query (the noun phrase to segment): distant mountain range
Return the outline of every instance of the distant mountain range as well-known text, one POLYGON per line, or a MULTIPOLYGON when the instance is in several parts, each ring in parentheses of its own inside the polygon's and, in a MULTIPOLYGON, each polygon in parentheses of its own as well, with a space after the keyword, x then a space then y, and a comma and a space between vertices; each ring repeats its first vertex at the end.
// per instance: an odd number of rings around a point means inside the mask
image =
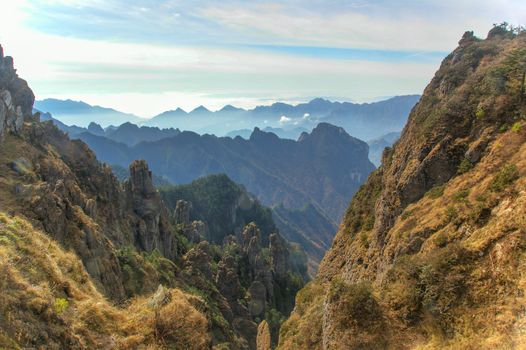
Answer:
MULTIPOLYGON (((224 135, 234 130, 251 129, 255 126, 262 128, 270 127, 282 129, 286 132, 300 128, 311 129, 321 122, 326 122, 343 127, 352 135, 361 139, 373 139, 388 133, 400 131, 406 123, 409 112, 419 99, 418 95, 397 96, 384 101, 372 103, 358 104, 347 102, 333 102, 320 98, 314 99, 307 103, 294 105, 278 102, 268 106, 259 106, 253 109, 245 110, 228 105, 218 111, 213 112, 201 106, 188 113, 181 109, 165 112, 146 121, 144 125, 163 128, 176 127, 182 130, 192 130, 202 133, 212 133, 218 135, 224 135)), ((286 138, 295 138, 293 133, 286 138)))
POLYGON ((106 108, 98 106, 93 106, 81 101, 64 100, 54 99, 43 99, 45 100, 35 101, 34 108, 40 111, 49 113, 66 125, 74 125, 83 127, 87 127, 90 122, 94 122, 105 127, 112 125, 120 125, 127 122, 142 123, 145 119, 132 114, 121 112, 110 108, 106 108))
POLYGON ((405 124, 409 113, 418 100, 419 95, 395 96, 385 101, 360 104, 345 102, 333 102, 319 97, 308 102, 295 105, 278 102, 268 106, 260 106, 247 110, 228 105, 215 112, 201 106, 189 112, 180 108, 162 113, 148 120, 129 114, 110 109, 69 100, 46 99, 35 103, 35 109, 50 113, 64 124, 86 127, 93 121, 103 127, 116 126, 129 122, 142 126, 157 127, 163 129, 169 128, 192 131, 202 134, 207 134, 248 137, 255 126, 284 138, 296 139, 303 131, 310 130, 322 121, 342 127, 353 136, 365 140, 374 139, 391 132, 399 132, 405 124))

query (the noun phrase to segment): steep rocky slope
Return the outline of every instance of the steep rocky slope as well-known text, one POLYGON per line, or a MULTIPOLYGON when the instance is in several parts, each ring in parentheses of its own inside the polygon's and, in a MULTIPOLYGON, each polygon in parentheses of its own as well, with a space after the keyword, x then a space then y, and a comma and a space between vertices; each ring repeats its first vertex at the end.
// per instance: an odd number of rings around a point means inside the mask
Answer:
POLYGON ((352 200, 332 247, 322 261, 317 278, 299 293, 295 310, 281 330, 280 349, 330 349, 487 348, 520 348, 526 344, 524 314, 526 211, 526 98, 524 94, 524 74, 526 70, 526 34, 514 32, 503 26, 496 26, 484 41, 476 38, 468 31, 459 42, 459 47, 445 59, 413 111, 399 141, 391 149, 384 152, 382 166, 372 174, 352 200))
MULTIPOLYGON (((153 176, 144 159, 131 162, 128 179, 121 184, 107 165, 98 162, 93 152, 81 141, 72 141, 50 122, 39 122, 38 114, 32 115, 33 94, 25 82, 17 77, 12 58, 0 56, 0 267, 3 271, 0 283, 0 347, 10 349, 28 348, 129 349, 142 348, 255 349, 258 323, 265 319, 275 343, 279 325, 293 307, 295 293, 305 282, 291 264, 289 244, 276 232, 268 232, 264 242, 257 224, 251 222, 223 242, 211 244, 205 238, 207 222, 191 221, 181 208, 169 212, 152 180, 153 176)), ((229 208, 215 207, 218 216, 225 216, 229 208)), ((223 227, 227 237, 230 227, 223 227)))

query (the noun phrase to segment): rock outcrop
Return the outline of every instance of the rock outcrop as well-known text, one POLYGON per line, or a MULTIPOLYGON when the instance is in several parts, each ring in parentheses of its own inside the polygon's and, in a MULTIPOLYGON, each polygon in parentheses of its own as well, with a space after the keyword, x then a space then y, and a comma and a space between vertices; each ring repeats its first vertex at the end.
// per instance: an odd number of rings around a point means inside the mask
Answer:
POLYGON ((176 225, 183 225, 185 226, 190 224, 190 204, 188 201, 182 200, 178 200, 176 204, 176 207, 174 213, 174 218, 176 225))
POLYGON ((134 223, 136 244, 143 250, 150 252, 156 249, 169 259, 174 259, 177 255, 177 244, 174 237, 174 233, 169 223, 167 211, 162 202, 160 195, 154 186, 152 180, 152 175, 145 161, 139 160, 133 162, 130 166, 130 177, 124 185, 125 190, 128 197, 128 204, 136 215, 136 219, 134 223))
POLYGON ((290 253, 285 240, 279 234, 275 233, 270 236, 270 245, 269 245, 272 270, 276 277, 282 279, 286 278, 287 271, 290 271, 289 257, 290 253))
POLYGON ((24 118, 32 118, 32 107, 34 100, 34 94, 28 86, 26 81, 19 78, 13 65, 13 59, 9 56, 4 57, 3 49, 0 45, 0 141, 4 138, 4 134, 8 132, 19 133, 24 122, 24 118))

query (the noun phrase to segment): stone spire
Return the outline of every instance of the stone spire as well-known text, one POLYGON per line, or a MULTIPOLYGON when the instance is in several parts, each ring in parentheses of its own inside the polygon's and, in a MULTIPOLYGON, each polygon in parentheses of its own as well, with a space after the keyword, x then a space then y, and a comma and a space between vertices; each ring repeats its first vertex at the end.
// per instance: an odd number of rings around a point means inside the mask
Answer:
POLYGON ((179 225, 183 225, 185 226, 189 225, 190 221, 190 204, 188 201, 182 200, 178 200, 176 204, 176 207, 174 213, 175 223, 179 225))

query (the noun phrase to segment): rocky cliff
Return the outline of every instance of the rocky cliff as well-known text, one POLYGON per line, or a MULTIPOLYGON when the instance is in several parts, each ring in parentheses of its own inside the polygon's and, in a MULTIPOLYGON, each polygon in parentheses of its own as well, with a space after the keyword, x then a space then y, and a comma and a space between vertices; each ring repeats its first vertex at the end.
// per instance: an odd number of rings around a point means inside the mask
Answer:
POLYGON ((383 153, 382 166, 374 172, 353 198, 331 248, 322 261, 316 280, 298 293, 296 309, 281 330, 280 349, 447 348, 514 348, 525 344, 523 309, 524 281, 523 277, 526 225, 526 108, 524 92, 524 73, 526 69, 526 34, 497 25, 484 41, 474 37, 472 32, 464 33, 457 49, 447 56, 412 112, 399 141, 383 153))

